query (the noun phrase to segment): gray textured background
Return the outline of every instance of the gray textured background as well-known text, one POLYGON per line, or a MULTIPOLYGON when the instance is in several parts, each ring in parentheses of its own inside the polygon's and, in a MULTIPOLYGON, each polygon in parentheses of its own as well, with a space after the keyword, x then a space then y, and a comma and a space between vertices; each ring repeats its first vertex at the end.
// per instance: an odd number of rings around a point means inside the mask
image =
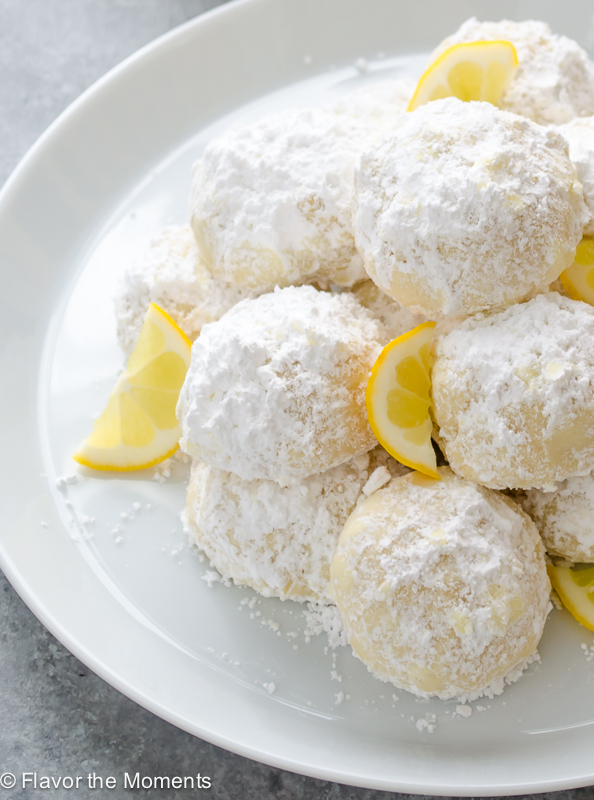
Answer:
MULTIPOLYGON (((306 778, 264 766, 216 748, 177 729, 131 702, 96 676, 67 651, 35 619, 0 572, 0 772, 36 771, 41 775, 74 775, 95 772, 101 776, 131 774, 188 775, 200 772, 211 777, 213 785, 203 796, 225 800, 384 800, 406 796, 358 789, 306 778)), ((48 124, 89 85, 128 55, 157 36, 219 3, 215 0, 0 0, 0 186, 48 124)), ((0 798, 30 798, 50 795, 54 798, 130 797, 130 790, 7 790, 0 789, 0 798)), ((201 795, 191 791, 139 790, 134 796, 180 798, 201 795)), ((561 800, 594 797, 593 788, 542 795, 561 800)))

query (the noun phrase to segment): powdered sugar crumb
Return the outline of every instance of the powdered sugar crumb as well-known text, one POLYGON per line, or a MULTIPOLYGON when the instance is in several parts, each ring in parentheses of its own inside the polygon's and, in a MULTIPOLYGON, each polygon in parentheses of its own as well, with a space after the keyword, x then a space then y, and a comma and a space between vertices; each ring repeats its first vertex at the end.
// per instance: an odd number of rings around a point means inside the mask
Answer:
POLYGON ((306 641, 311 637, 318 636, 322 634, 327 634, 329 646, 333 649, 340 646, 346 646, 347 642, 346 635, 339 612, 336 606, 330 604, 308 603, 304 615, 306 624, 305 633, 306 641))
POLYGON ((212 588, 215 583, 220 583, 228 587, 231 585, 231 582, 220 575, 217 571, 213 570, 209 570, 202 576, 202 580, 205 581, 209 589, 212 588))
POLYGON ((365 496, 369 496, 378 490, 388 482, 391 480, 391 475, 388 469, 384 466, 380 466, 375 469, 361 490, 365 496))
POLYGON ((419 732, 423 732, 425 730, 429 733, 433 733, 435 729, 437 719, 435 714, 429 714, 424 717, 417 719, 415 723, 415 726, 419 732))
POLYGON ((65 491, 67 486, 73 485, 77 483, 79 478, 75 473, 70 475, 63 476, 56 478, 56 487, 61 491, 65 491))

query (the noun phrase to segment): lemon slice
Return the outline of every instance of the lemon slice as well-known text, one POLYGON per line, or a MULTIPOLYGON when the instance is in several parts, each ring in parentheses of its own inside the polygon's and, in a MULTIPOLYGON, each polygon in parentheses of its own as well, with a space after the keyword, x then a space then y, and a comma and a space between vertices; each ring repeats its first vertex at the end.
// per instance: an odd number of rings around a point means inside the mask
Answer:
POLYGON ((572 299, 584 301, 594 306, 594 237, 587 236, 582 239, 577 248, 574 263, 560 275, 560 280, 572 299))
POLYGON ((372 369, 366 392, 367 413, 371 428, 378 440, 389 453, 400 462, 433 478, 438 479, 435 451, 431 443, 432 425, 429 412, 431 401, 431 387, 430 374, 432 362, 430 347, 435 322, 426 322, 389 343, 382 351, 372 369))
POLYGON ((594 564, 575 564, 573 567, 548 565, 547 569, 552 584, 563 604, 578 622, 594 632, 594 564))
POLYGON ((509 41, 480 41, 454 45, 441 54, 428 68, 420 79, 407 111, 411 111, 431 101, 448 97, 456 97, 463 101, 486 101, 498 106, 502 96, 511 83, 518 65, 518 60, 515 48, 509 41))
POLYGON ((137 344, 128 361, 125 372, 118 380, 104 411, 94 423, 94 430, 72 457, 79 463, 95 469, 125 471, 147 468, 167 458, 177 449, 181 431, 175 412, 179 393, 190 363, 191 342, 168 315, 152 302, 147 311, 137 344))

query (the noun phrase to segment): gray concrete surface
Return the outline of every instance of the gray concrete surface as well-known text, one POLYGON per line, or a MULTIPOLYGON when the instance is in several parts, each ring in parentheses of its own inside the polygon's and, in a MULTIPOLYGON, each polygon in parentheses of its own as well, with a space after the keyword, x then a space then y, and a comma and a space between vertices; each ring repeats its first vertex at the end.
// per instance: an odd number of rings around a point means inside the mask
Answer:
MULTIPOLYGON (((0 772, 34 772, 51 776, 88 774, 122 776, 124 772, 163 775, 187 775, 199 772, 212 778, 212 788, 202 794, 220 800, 386 800, 400 795, 357 789, 297 776, 238 757, 184 733, 136 705, 101 680, 60 645, 26 607, 0 573, 0 772)), ((44 129, 82 91, 115 64, 147 42, 176 25, 218 4, 217 0, 0 0, 0 185, 44 129)), ((0 790, 0 798, 31 798, 49 795, 54 798, 129 797, 131 792, 120 787, 110 791, 85 788, 48 791, 29 789, 0 790)), ((188 798, 201 793, 189 790, 135 790, 138 797, 188 798)), ((593 788, 543 795, 560 800, 592 798, 593 788)))

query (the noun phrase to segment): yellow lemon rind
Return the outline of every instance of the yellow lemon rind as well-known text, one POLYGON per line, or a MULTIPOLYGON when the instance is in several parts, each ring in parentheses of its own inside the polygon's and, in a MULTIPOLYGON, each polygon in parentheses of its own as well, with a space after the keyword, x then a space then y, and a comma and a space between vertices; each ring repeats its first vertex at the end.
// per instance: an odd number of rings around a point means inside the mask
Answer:
POLYGON ((584 236, 577 248, 574 263, 558 277, 560 280, 570 297, 575 300, 585 302, 594 307, 594 286, 590 285, 587 280, 587 276, 594 268, 594 261, 593 257, 594 245, 594 237, 590 236, 584 236))
MULTIPOLYGON (((429 102, 431 94, 439 85, 443 85, 443 81, 436 81, 435 77, 439 75, 441 69, 449 60, 453 62, 447 73, 457 64, 456 56, 465 53, 470 54, 474 50, 479 50, 484 53, 486 49, 493 51, 497 49, 505 48, 511 58, 511 68, 508 72, 507 80, 501 92, 501 97, 509 86, 519 63, 516 49, 511 42, 503 40, 496 40, 492 41, 482 41, 459 43, 452 46, 442 53, 426 70, 420 78, 407 110, 409 112, 413 111, 429 102)), ((443 96, 457 96, 452 93, 443 96)))
MULTIPOLYGON (((78 451, 71 458, 81 465, 95 470, 102 471, 131 472, 150 468, 164 461, 173 455, 179 448, 179 440, 178 443, 169 451, 146 462, 140 462, 134 465, 124 466, 119 465, 115 462, 110 462, 106 459, 102 462, 98 459, 93 459, 84 455, 78 451)), ((131 450, 134 448, 127 448, 131 450)))
POLYGON ((592 617, 590 620, 585 616, 578 609, 581 597, 584 593, 584 589, 576 585, 570 575, 570 567, 547 565, 547 570, 552 585, 564 606, 578 622, 589 630, 594 631, 594 604, 590 603, 592 610, 592 617))
POLYGON ((93 433, 82 443, 73 456, 75 462, 92 469, 103 471, 130 472, 149 468, 167 459, 178 449, 181 429, 172 417, 171 402, 177 398, 183 377, 190 363, 191 341, 170 316, 154 302, 148 308, 138 342, 128 361, 126 371, 117 381, 105 409, 95 424, 93 433), (144 427, 143 434, 148 437, 152 432, 152 438, 145 443, 130 444, 130 430, 134 436, 134 427, 128 430, 122 425, 121 404, 135 407, 133 421, 138 427, 139 413, 144 427), (135 393, 144 392, 144 398, 152 396, 149 407, 130 399, 135 393), (166 362, 170 368, 173 361, 176 384, 171 385, 171 370, 167 371, 166 362), (98 438, 103 441, 120 440, 110 445, 96 444, 98 438), (163 396, 168 396, 165 406, 163 406, 163 396), (159 383, 165 373, 165 383, 159 383), (164 407, 166 422, 162 421, 164 407), (114 403, 118 411, 112 412, 114 403), (155 396, 159 401, 155 407, 155 396), (147 334, 142 342, 143 332, 147 334), (142 380, 148 378, 148 383, 142 380))
POLYGON ((192 344, 191 340, 179 326, 171 316, 155 303, 151 302, 149 306, 156 314, 161 316, 176 332, 185 343, 191 348, 192 344))
MULTIPOLYGON (((366 391, 366 402, 369 424, 375 436, 386 451, 402 464, 427 476, 437 480, 441 479, 435 464, 435 470, 428 464, 410 457, 404 453, 385 437, 381 429, 376 422, 374 410, 376 408, 374 394, 377 379, 386 361, 392 354, 394 348, 398 347, 414 336, 418 336, 423 330, 434 328, 436 323, 429 321, 422 324, 392 341, 384 347, 372 369, 366 391)), ((431 453, 435 463, 435 455, 431 443, 431 437, 429 436, 428 445, 431 449, 431 453)), ((395 430, 399 429, 389 423, 395 430)))
POLYGON ((578 301, 587 302, 592 305, 594 304, 594 294, 593 297, 593 301, 586 300, 579 291, 578 291, 570 277, 572 268, 570 267, 559 276, 559 279, 567 292, 571 299, 578 301))

